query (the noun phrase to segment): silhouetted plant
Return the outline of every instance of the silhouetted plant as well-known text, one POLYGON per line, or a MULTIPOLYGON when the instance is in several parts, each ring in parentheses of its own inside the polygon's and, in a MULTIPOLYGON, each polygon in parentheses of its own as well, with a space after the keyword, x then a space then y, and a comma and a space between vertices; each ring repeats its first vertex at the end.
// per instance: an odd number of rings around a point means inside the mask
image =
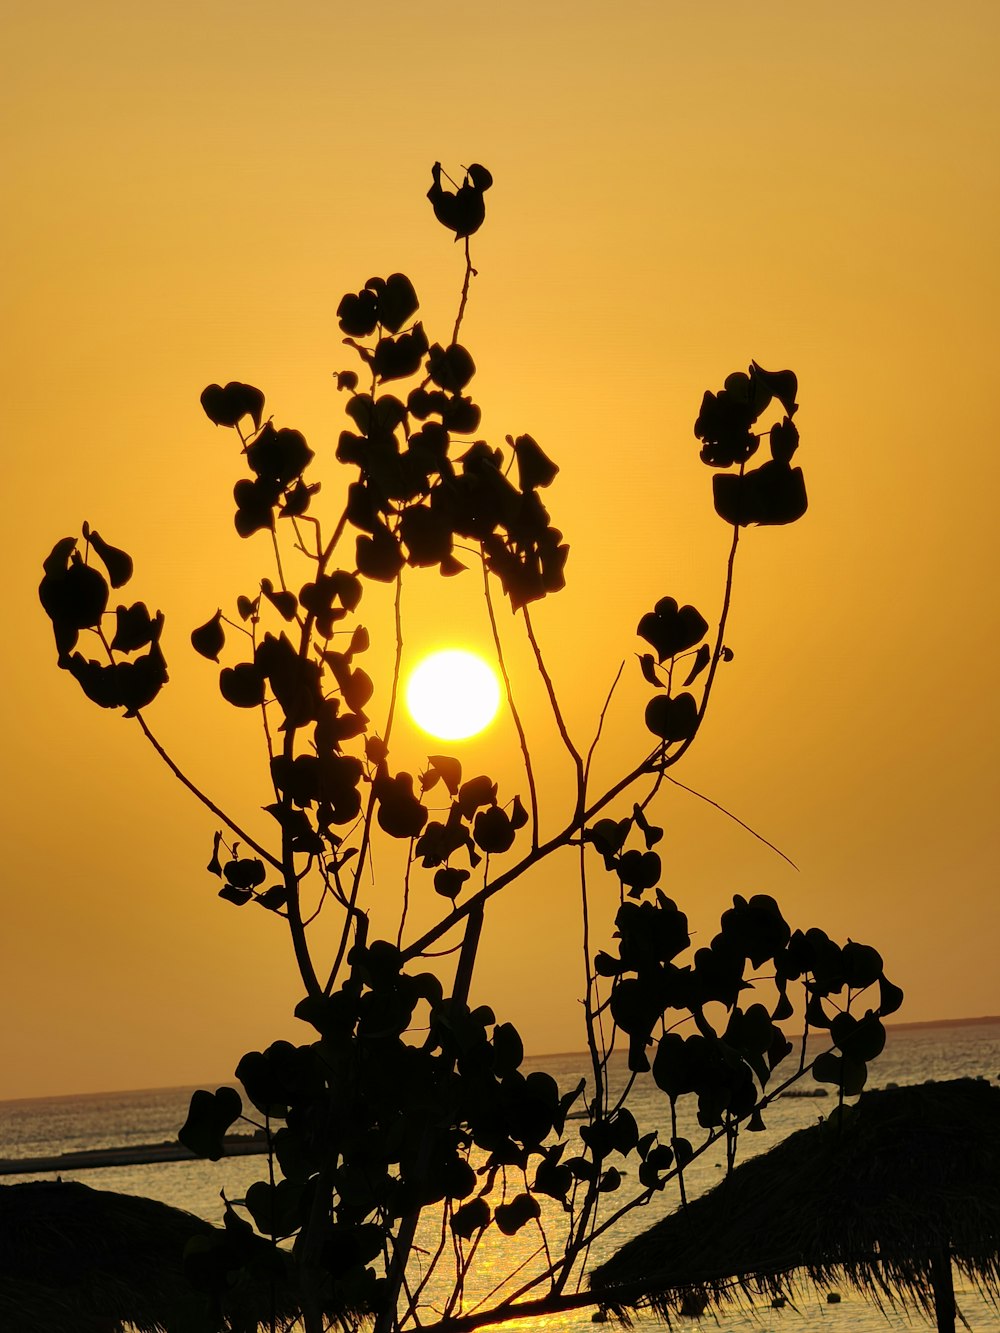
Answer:
POLYGON ((198 1279, 217 1292, 256 1251, 237 1242, 252 1231, 288 1243, 307 1330, 374 1317, 378 1333, 428 1320, 427 1280, 434 1275, 439 1326, 461 1326, 463 1293, 485 1231, 541 1230, 541 1259, 475 1315, 474 1324, 587 1302, 572 1291, 593 1238, 676 1179, 694 1157, 722 1138, 733 1162, 740 1126, 760 1129, 768 1102, 806 1071, 853 1096, 886 1040, 881 1018, 901 1004, 874 948, 788 925, 771 896, 735 897, 714 938, 694 952, 685 913, 661 888, 660 828, 649 815, 665 777, 697 737, 722 662, 735 556, 743 527, 792 523, 807 509, 803 474, 791 461, 798 444, 796 375, 752 365, 704 396, 695 426, 719 515, 733 527, 721 614, 714 632, 701 612, 666 595, 638 618, 639 669, 652 690, 644 717, 653 741, 604 793, 591 793, 590 768, 603 723, 586 753, 571 738, 534 632, 530 607, 563 588, 568 547, 542 499, 558 469, 529 434, 495 447, 476 437, 481 411, 467 392, 476 366, 459 338, 473 273, 469 238, 483 224, 490 173, 474 164, 456 190, 445 190, 439 163, 428 195, 437 219, 465 243, 465 273, 457 319, 446 343, 429 341, 411 279, 397 272, 345 294, 336 315, 361 369, 336 373, 348 420, 334 451, 353 476, 331 532, 315 511, 314 454, 299 431, 273 425, 260 389, 238 382, 208 386, 200 399, 210 421, 235 432, 249 474, 236 483, 234 524, 241 537, 269 534, 275 569, 228 614, 219 609, 190 636, 197 653, 218 664, 222 699, 260 715, 268 757, 274 844, 258 843, 183 775, 153 735, 142 713, 168 681, 161 641, 163 618, 138 601, 109 612, 109 590, 129 583, 133 562, 91 529, 57 542, 45 563, 39 597, 53 624, 59 661, 94 702, 132 716, 175 773, 220 819, 208 870, 223 881, 218 896, 239 907, 254 902, 286 920, 304 991, 295 1013, 315 1030, 311 1041, 247 1053, 235 1069, 242 1088, 195 1093, 181 1140, 214 1161, 247 1102, 262 1120, 270 1152, 270 1175, 225 1209, 229 1244, 196 1257, 198 1279), (383 735, 369 721, 373 682, 362 666, 370 635, 357 618, 367 583, 395 585, 397 614, 403 574, 423 567, 451 577, 477 561, 520 616, 576 780, 572 808, 559 831, 543 840, 532 756, 496 637, 497 655, 522 749, 526 801, 446 754, 430 756, 423 772, 393 771, 390 755, 401 640, 383 735), (487 902, 555 851, 579 848, 587 977, 583 1009, 590 1079, 566 1090, 545 1072, 522 1073, 522 1039, 488 1007, 470 1008, 469 993, 487 902), (407 891, 442 896, 441 918, 418 938, 405 940, 405 904, 397 943, 369 939, 364 883, 373 837, 405 843, 407 891), (617 882, 616 953, 591 953, 587 879, 597 868, 617 882), (343 918, 332 958, 316 957, 302 900, 314 883, 323 909, 343 918), (626 1102, 636 1080, 651 1077, 663 1094, 670 1128, 639 1126, 626 1102), (829 1034, 829 1050, 772 1078, 792 1049, 783 1027, 797 1014, 797 1024, 829 1034), (440 1242, 415 1286, 409 1268, 417 1222, 426 1211, 438 1218, 440 1242), (426 966, 434 946, 448 935, 461 942, 448 985, 426 966), (608 1062, 621 1033, 631 1077, 622 1093, 611 1091, 608 1062), (677 1106, 692 1098, 704 1139, 695 1144, 679 1133, 677 1106), (430 792, 446 792, 445 813, 431 813, 430 792), (81 634, 99 647, 96 659, 80 651, 81 634), (771 458, 751 464, 766 439, 771 458))

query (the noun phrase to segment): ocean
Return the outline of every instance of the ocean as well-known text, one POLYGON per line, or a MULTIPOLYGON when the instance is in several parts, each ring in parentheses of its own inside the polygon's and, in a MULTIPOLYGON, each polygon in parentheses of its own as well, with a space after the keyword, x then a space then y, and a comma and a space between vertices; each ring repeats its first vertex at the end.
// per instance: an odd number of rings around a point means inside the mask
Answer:
MULTIPOLYGON (((185 1118, 192 1088, 172 1088, 0 1102, 0 1158, 27 1158, 93 1148, 172 1141, 185 1118)), ((885 1053, 871 1066, 870 1088, 971 1076, 1000 1082, 1000 1019, 981 1023, 890 1029, 885 1053)), ((192 1161, 62 1172, 64 1179, 77 1179, 92 1187, 153 1197, 218 1223, 221 1219, 221 1193, 234 1202, 267 1171, 264 1157, 237 1157, 215 1163, 192 1161)), ((795 1308, 736 1310, 683 1321, 684 1328, 717 1328, 724 1333, 801 1333, 818 1328, 828 1333, 862 1333, 928 1326, 920 1313, 884 1315, 845 1286, 838 1289, 842 1302, 830 1306, 824 1296, 805 1286, 795 1308)), ((768 1110, 765 1133, 741 1135, 740 1157, 768 1149, 791 1132, 823 1118, 836 1103, 830 1098, 781 1098, 768 1110)), ((480 1248, 481 1267, 476 1288, 470 1288, 466 1308, 530 1256, 538 1240, 533 1227, 510 1239, 494 1235, 496 1243, 480 1248)), ((676 1193, 669 1188, 648 1207, 637 1210, 594 1244, 594 1265, 677 1205, 676 1193)), ((1000 1331, 1000 1312, 956 1276, 956 1298, 961 1313, 973 1333, 1000 1331)), ((665 1126, 666 1101, 654 1086, 637 1086, 630 1104, 642 1131, 665 1126)), ((567 1089, 586 1073, 586 1058, 574 1053, 526 1060, 524 1069, 545 1068, 567 1089)), ((706 1154, 688 1168, 685 1179, 690 1198, 719 1181, 725 1159, 720 1152, 706 1154)), ((580 1333, 592 1327, 590 1310, 544 1319, 545 1333, 580 1333)), ((0 1184, 45 1176, 4 1176, 0 1184)), ((609 1197, 615 1206, 625 1197, 624 1191, 609 1197)), ((697 1132, 692 1123, 687 1133, 697 1144, 697 1132)), ((424 1249, 433 1250, 434 1238, 428 1234, 424 1249)), ((500 1326, 524 1331, 528 1324, 500 1326)))

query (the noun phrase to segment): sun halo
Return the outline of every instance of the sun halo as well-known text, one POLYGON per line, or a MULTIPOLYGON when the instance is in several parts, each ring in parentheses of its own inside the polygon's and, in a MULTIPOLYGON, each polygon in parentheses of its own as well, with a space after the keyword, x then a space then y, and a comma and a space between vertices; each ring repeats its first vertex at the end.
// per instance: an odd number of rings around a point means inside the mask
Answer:
POLYGON ((500 687, 495 673, 483 658, 468 650, 451 648, 432 653, 422 659, 410 673, 406 687, 406 704, 411 717, 420 729, 442 740, 464 740, 479 734, 494 720, 500 704, 500 687))

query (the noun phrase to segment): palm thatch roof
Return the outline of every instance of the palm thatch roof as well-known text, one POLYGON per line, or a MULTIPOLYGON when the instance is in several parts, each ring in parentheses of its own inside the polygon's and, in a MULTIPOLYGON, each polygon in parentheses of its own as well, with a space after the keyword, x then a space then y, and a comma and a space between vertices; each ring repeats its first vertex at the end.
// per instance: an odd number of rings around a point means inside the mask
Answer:
POLYGON ((937 1317, 939 1329, 955 1328, 951 1265, 994 1303, 1000 1295, 1000 1089, 980 1080, 965 1079, 872 1091, 823 1122, 793 1134, 771 1150, 736 1167, 716 1188, 629 1242, 591 1275, 591 1287, 604 1294, 606 1307, 624 1317, 628 1308, 649 1307, 664 1317, 705 1296, 716 1303, 791 1295, 803 1275, 822 1288, 844 1281, 880 1306, 918 1307, 937 1317))
POLYGON ((292 1315, 287 1287, 279 1281, 247 1279, 210 1294, 193 1286, 184 1270, 184 1249, 192 1238, 201 1237, 200 1245, 226 1235, 197 1217, 154 1200, 94 1189, 76 1182, 44 1181, 0 1186, 0 1329, 30 1329, 35 1333, 115 1333, 252 1333, 269 1326, 274 1306, 278 1328, 286 1328, 292 1315))

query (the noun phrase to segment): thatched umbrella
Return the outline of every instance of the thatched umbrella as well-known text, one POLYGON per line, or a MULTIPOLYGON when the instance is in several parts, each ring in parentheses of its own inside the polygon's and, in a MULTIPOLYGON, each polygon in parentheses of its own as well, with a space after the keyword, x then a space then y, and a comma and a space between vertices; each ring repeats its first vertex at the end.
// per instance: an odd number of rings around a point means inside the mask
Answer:
POLYGON ((93 1189, 76 1182, 45 1181, 0 1186, 0 1329, 30 1329, 35 1333, 116 1333, 132 1328, 141 1333, 217 1333, 221 1330, 255 1333, 258 1328, 269 1328, 273 1304, 277 1301, 278 1328, 286 1328, 291 1315, 287 1286, 254 1278, 211 1296, 193 1286, 184 1269, 184 1248, 192 1238, 225 1243, 225 1234, 199 1218, 155 1200, 93 1189))
POLYGON ((592 1274, 591 1287, 606 1294, 605 1307, 618 1312, 647 1305, 663 1316, 705 1296, 718 1303, 750 1297, 787 1298, 802 1274, 822 1288, 842 1279, 880 1306, 917 1306, 936 1316, 938 1329, 953 1333, 956 1316, 951 1264, 994 1302, 1000 1294, 1000 1090, 981 1080, 966 1079, 865 1092, 855 1107, 791 1136, 771 1150, 738 1166, 717 1187, 632 1240, 592 1274))

